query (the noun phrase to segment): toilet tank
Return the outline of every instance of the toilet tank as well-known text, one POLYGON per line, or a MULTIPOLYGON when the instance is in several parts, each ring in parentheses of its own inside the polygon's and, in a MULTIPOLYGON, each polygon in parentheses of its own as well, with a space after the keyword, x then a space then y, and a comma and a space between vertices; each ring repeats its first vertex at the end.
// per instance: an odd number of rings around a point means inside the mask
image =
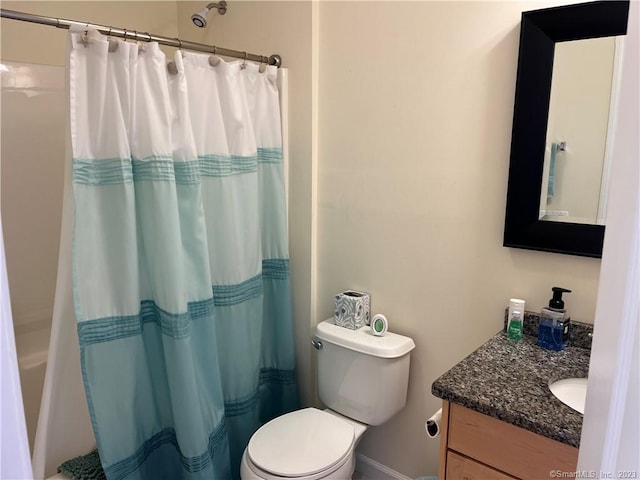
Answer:
POLYGON ((318 324, 316 328, 316 338, 321 341, 322 347, 317 352, 317 365, 318 393, 321 400, 328 408, 348 417, 369 425, 381 425, 402 409, 406 405, 410 360, 410 351, 416 346, 411 338, 389 332, 381 337, 374 336, 368 326, 353 330, 335 325, 332 318, 318 324))

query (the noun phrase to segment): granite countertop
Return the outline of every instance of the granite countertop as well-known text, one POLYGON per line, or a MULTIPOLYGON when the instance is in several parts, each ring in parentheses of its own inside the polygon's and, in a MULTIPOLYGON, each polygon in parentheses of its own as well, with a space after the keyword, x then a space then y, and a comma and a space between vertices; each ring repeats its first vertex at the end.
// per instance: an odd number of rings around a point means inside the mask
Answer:
POLYGON ((536 345, 536 337, 527 335, 519 342, 510 341, 503 330, 436 380, 432 385, 433 395, 571 446, 579 447, 583 415, 565 405, 552 394, 548 387, 549 383, 564 378, 587 378, 590 354, 590 349, 571 346, 559 352, 544 349, 536 345))

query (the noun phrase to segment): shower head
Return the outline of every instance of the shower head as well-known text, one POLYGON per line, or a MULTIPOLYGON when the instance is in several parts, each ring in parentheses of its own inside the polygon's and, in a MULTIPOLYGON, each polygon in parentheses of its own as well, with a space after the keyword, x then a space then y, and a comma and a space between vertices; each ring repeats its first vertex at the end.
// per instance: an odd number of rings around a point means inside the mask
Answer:
POLYGON ((191 18, 194 25, 200 28, 205 28, 207 25, 207 16, 212 8, 216 8, 220 15, 225 15, 227 8, 227 3, 225 0, 221 0, 220 2, 215 3, 210 3, 204 8, 198 12, 193 14, 191 18))
POLYGON ((194 14, 193 14, 191 18, 194 25, 200 28, 205 28, 207 24, 207 22, 206 17, 209 11, 210 10, 206 9, 206 8, 194 14))

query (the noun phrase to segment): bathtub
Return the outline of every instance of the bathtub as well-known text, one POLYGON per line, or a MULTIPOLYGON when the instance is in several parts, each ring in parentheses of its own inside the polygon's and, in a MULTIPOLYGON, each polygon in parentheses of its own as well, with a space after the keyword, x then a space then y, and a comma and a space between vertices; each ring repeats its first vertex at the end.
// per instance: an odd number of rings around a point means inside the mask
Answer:
POLYGON ((51 329, 51 318, 44 318, 35 321, 23 322, 16 322, 15 328, 16 345, 23 401, 25 410, 30 451, 33 452, 34 442, 41 402, 44 379, 46 370, 51 329))
MULTIPOLYGON (((47 318, 36 321, 19 322, 14 326, 21 385, 30 450, 33 456, 33 451, 41 404, 45 376, 49 355, 49 345, 51 333, 51 321, 47 318)), ((55 459, 46 461, 47 466, 44 476, 35 474, 37 478, 45 478, 49 480, 67 480, 66 476, 56 472, 56 466, 63 461, 88 452, 95 448, 95 442, 90 432, 88 440, 80 440, 80 447, 77 440, 68 445, 69 452, 65 453, 64 446, 54 454, 55 459)), ((69 430, 65 436, 65 440, 75 435, 69 430)), ((69 402, 66 398, 60 400, 62 404, 69 402)), ((68 442, 61 442, 62 446, 68 442)), ((81 384, 78 376, 78 384, 81 384)))

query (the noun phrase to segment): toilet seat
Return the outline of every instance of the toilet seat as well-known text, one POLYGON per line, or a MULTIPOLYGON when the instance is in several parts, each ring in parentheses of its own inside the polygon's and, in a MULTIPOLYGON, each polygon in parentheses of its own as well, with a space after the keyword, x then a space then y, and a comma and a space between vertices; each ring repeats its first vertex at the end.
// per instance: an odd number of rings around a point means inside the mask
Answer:
POLYGON ((314 408, 307 408, 278 417, 264 425, 252 436, 245 453, 253 467, 272 476, 303 479, 325 475, 338 468, 351 457, 355 441, 355 429, 351 424, 333 415, 314 408))

